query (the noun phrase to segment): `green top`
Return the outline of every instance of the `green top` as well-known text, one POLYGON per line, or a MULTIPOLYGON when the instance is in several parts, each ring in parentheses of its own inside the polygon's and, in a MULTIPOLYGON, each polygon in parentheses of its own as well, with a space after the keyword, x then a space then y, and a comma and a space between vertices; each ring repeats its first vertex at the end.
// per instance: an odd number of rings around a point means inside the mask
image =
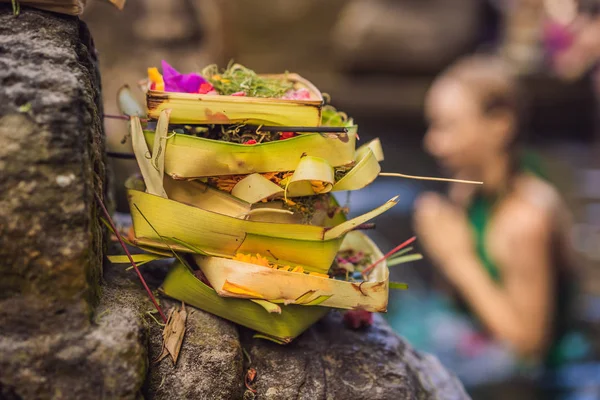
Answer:
MULTIPOLYGON (((494 212, 494 208, 497 202, 498 198, 491 198, 480 195, 474 198, 467 211, 468 218, 472 226, 475 240, 476 252, 483 266, 491 278, 500 285, 502 282, 502 277, 499 269, 490 256, 486 248, 486 230, 494 212)), ((541 159, 536 155, 532 153, 525 153, 520 161, 520 170, 534 175, 545 180, 549 180, 543 168, 541 159)), ((560 353, 558 344, 560 337, 555 337, 555 343, 548 352, 545 363, 549 366, 555 366, 561 362, 559 360, 563 358, 560 353)), ((557 300, 558 325, 562 323, 563 315, 559 315, 566 313, 564 297, 560 292, 555 297, 557 300)), ((564 287, 558 287, 558 291, 563 291, 564 287)), ((554 336, 560 336, 559 332, 554 336)))
MULTIPOLYGON (((490 258, 485 246, 485 235, 487 226, 491 218, 497 198, 491 199, 480 195, 475 197, 468 209, 468 217, 474 230, 477 255, 478 255, 486 270, 495 282, 500 282, 501 278, 498 268, 490 258)), ((548 177, 544 170, 543 163, 540 157, 531 152, 527 152, 522 155, 519 163, 521 171, 530 173, 544 180, 549 181, 548 177)))
POLYGON ((494 202, 482 196, 477 196, 472 202, 468 209, 468 217, 473 229, 475 237, 476 252, 481 262, 491 278, 496 282, 500 282, 500 276, 499 269, 491 259, 486 248, 485 237, 487 225, 491 218, 494 202))

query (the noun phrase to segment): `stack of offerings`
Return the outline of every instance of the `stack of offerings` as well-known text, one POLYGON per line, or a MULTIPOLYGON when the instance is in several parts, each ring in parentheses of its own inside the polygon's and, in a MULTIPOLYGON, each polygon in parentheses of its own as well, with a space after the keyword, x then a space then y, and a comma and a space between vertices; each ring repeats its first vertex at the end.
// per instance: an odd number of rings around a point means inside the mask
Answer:
POLYGON ((176 260, 161 288, 164 294, 257 331, 263 336, 282 343, 288 343, 333 308, 385 312, 388 300, 389 270, 385 260, 372 265, 384 256, 377 247, 360 229, 396 204, 396 197, 360 216, 348 220, 348 209, 339 205, 331 193, 363 189, 377 178, 383 156, 381 145, 377 139, 356 148, 358 128, 349 117, 324 103, 322 95, 316 87, 296 74, 258 75, 237 63, 219 71, 215 66, 206 67, 201 74, 180 74, 163 61, 162 73, 151 67, 146 88, 147 110, 132 111, 128 89, 119 93, 123 111, 131 116, 130 129, 134 151, 142 176, 129 179, 127 186, 133 225, 132 243, 147 252, 136 256, 138 263, 175 256, 176 260))

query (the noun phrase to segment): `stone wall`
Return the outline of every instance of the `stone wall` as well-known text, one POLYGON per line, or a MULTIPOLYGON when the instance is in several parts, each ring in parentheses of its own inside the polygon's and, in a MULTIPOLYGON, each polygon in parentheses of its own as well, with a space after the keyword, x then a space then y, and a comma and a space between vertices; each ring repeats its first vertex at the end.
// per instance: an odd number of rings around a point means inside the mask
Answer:
MULTIPOLYGON (((105 192, 104 132, 102 127, 100 81, 93 44, 86 26, 76 18, 22 8, 21 16, 13 17, 10 5, 2 4, 0 11, 0 398, 132 398, 138 394, 144 375, 146 358, 140 321, 133 318, 114 329, 116 321, 94 324, 92 316, 99 299, 102 268, 102 235, 93 194, 105 192), (131 374, 136 368, 143 371, 137 381, 131 374)), ((127 319, 134 311, 121 310, 119 319, 127 319)))
POLYGON ((34 330, 46 333, 73 324, 72 329, 80 328, 88 323, 92 305, 97 301, 97 282, 101 273, 100 234, 97 227, 93 191, 101 192, 104 179, 104 141, 99 108, 100 88, 90 37, 85 26, 76 19, 26 10, 16 19, 7 6, 0 9, 0 171, 0 275, 0 315, 4 322, 0 328, 4 334, 19 334, 34 330))

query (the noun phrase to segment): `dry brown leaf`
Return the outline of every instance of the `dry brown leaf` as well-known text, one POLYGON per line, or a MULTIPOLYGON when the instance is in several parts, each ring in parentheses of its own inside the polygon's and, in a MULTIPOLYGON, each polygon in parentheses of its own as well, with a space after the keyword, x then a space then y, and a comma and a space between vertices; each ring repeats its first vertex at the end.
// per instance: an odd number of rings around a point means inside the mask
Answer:
POLYGON ((257 373, 256 369, 252 368, 249 368, 245 376, 245 385, 247 389, 248 390, 255 394, 258 392, 250 385, 255 381, 257 373))
POLYGON ((185 333, 186 327, 187 313, 184 302, 182 304, 181 309, 172 308, 169 312, 168 319, 162 334, 163 338, 163 344, 162 351, 158 358, 154 361, 157 363, 161 361, 170 354, 174 366, 176 364, 180 351, 185 333))

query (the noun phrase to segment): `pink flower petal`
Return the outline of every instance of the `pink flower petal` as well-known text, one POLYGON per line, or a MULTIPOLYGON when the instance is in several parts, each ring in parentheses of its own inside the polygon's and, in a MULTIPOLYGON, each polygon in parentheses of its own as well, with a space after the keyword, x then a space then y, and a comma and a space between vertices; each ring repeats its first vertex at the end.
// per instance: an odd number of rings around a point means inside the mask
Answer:
POLYGON ((310 92, 309 90, 305 88, 300 88, 302 89, 288 91, 282 98, 284 99, 297 100, 306 100, 310 99, 310 92))
POLYGON ((163 78, 165 85, 165 91, 169 92, 198 93, 199 89, 203 83, 208 83, 203 77, 196 73, 182 74, 176 70, 165 61, 163 59, 162 64, 163 78))

